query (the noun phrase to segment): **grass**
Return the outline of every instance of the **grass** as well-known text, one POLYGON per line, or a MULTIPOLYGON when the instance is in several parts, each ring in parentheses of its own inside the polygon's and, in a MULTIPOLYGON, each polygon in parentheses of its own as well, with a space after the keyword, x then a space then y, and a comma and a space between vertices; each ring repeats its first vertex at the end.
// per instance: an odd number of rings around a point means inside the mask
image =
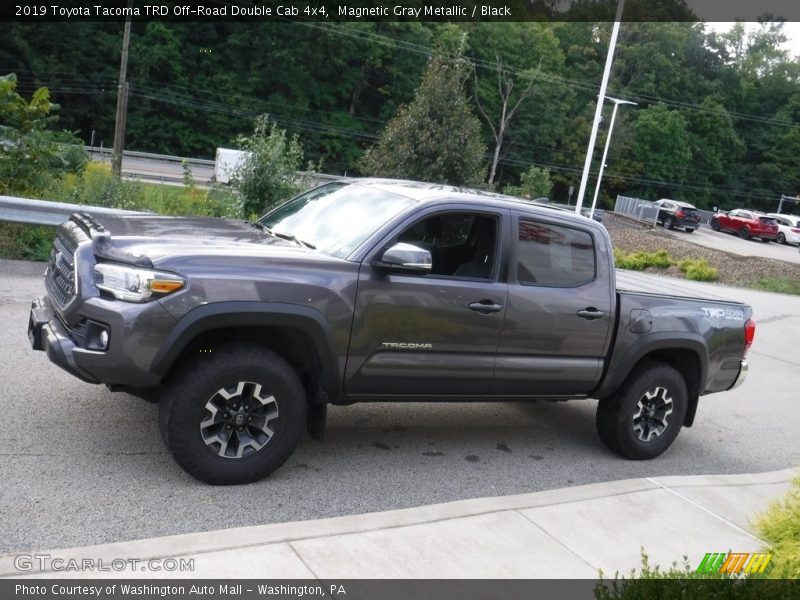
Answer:
POLYGON ((800 295, 800 280, 786 277, 768 277, 759 280, 751 285, 752 288, 760 290, 788 294, 800 295))
POLYGON ((685 275, 687 279, 698 281, 717 281, 719 276, 718 270, 710 266, 705 259, 687 259, 679 262, 673 259, 666 250, 659 250, 655 252, 646 252, 642 251, 627 253, 617 248, 613 249, 617 268, 639 271, 649 268, 666 269, 676 264, 685 275))

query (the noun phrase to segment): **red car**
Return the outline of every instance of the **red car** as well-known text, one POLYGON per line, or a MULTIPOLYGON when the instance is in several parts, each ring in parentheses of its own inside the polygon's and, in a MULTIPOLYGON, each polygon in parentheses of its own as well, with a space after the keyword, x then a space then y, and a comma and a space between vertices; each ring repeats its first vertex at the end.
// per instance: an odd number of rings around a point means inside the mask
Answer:
POLYGON ((779 231, 776 220, 759 212, 745 209, 736 209, 726 213, 715 213, 711 219, 710 226, 715 231, 726 231, 738 234, 741 238, 746 240, 757 236, 763 243, 777 240, 779 231))

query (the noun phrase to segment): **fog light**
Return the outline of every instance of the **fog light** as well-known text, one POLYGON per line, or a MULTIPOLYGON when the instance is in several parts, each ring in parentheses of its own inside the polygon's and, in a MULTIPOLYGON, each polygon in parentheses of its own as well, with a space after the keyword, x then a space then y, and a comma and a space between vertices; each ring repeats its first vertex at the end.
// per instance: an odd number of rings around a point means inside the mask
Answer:
POLYGON ((110 337, 108 330, 106 326, 97 322, 89 321, 86 332, 86 347, 88 350, 99 351, 106 351, 108 348, 110 337))

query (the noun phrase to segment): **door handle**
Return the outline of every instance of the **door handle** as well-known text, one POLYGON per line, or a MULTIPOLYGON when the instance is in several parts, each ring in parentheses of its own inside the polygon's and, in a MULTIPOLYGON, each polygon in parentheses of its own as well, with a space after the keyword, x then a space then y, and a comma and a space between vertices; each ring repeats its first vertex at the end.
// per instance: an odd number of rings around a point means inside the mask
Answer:
POLYGON ((588 308, 577 311, 577 315, 582 318, 589 320, 595 320, 603 317, 605 314, 604 312, 594 307, 586 307, 588 308))
POLYGON ((503 305, 498 304, 493 302, 489 300, 481 300, 483 301, 470 303, 467 307, 471 310, 476 311, 482 314, 488 314, 492 313, 499 312, 503 309, 503 305))

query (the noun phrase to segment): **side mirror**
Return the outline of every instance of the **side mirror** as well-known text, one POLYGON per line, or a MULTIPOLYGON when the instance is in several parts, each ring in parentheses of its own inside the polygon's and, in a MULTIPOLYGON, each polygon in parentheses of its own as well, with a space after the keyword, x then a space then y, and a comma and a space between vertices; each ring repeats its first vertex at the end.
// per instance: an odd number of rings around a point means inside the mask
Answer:
POLYGON ((432 257, 430 252, 426 250, 410 244, 401 242, 394 245, 384 251, 379 260, 374 263, 374 266, 389 271, 403 272, 421 274, 425 274, 430 272, 432 268, 432 257))

